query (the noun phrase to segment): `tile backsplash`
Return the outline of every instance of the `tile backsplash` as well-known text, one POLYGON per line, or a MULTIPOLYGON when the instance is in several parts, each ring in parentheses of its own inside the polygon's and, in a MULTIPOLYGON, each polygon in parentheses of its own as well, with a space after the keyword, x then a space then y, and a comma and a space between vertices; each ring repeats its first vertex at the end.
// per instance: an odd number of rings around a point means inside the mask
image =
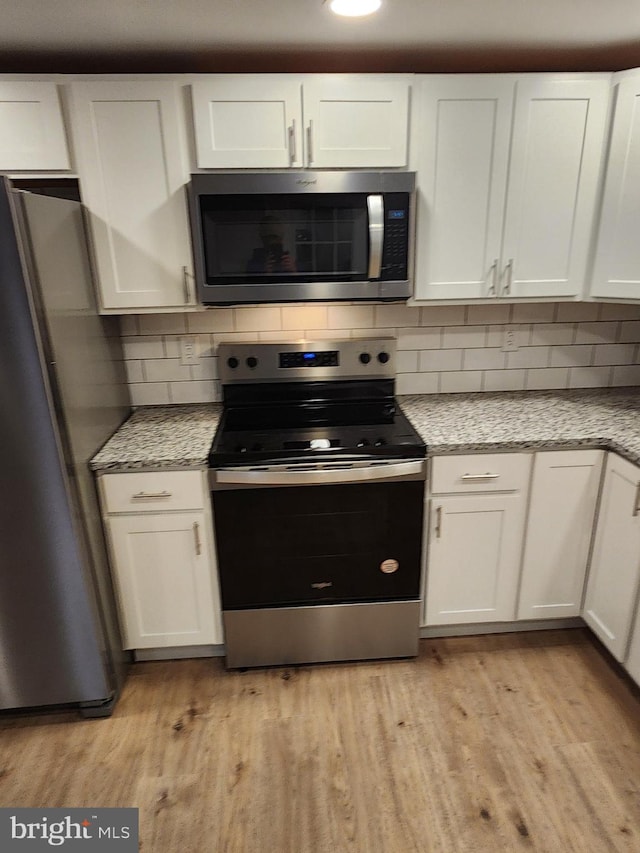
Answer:
POLYGON ((222 341, 289 341, 391 335, 397 338, 397 394, 597 387, 640 385, 640 306, 603 303, 529 303, 525 304, 422 306, 366 304, 272 305, 213 309, 191 314, 131 315, 119 318, 133 405, 220 401, 216 348, 222 341), (194 337, 198 364, 181 363, 181 336, 194 337), (507 330, 515 348, 504 351, 507 330))

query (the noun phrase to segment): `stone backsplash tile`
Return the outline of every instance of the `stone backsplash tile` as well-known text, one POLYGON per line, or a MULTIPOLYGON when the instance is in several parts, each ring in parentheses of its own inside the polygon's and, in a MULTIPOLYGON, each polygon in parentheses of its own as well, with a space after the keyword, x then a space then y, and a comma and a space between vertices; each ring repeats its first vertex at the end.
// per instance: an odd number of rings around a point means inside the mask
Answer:
POLYGON ((640 306, 592 303, 561 303, 427 306, 364 304, 297 304, 215 308, 206 311, 176 315, 129 315, 121 318, 120 327, 133 405, 218 401, 221 393, 216 352, 220 342, 316 340, 390 336, 397 338, 397 394, 426 394, 457 391, 507 391, 640 385, 640 306), (182 335, 194 336, 200 364, 187 366, 180 363, 182 335), (518 350, 509 353, 502 350, 507 326, 512 332, 518 350))

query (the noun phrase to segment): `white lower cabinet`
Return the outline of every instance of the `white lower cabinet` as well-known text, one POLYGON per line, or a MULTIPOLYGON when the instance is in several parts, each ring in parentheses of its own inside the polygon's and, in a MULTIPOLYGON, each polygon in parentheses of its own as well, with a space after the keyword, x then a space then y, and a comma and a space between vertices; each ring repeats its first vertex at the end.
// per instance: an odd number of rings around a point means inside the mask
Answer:
POLYGON ((640 468, 612 453, 608 460, 587 587, 583 618, 613 655, 621 662, 625 660, 629 639, 636 610, 640 580, 640 468))
POLYGON ((507 621, 514 620, 519 576, 531 456, 527 454, 495 454, 489 455, 438 457, 433 459, 428 558, 427 562, 424 625, 437 625, 507 621))
POLYGON ((138 649, 217 644, 222 643, 220 606, 216 575, 211 518, 201 472, 170 472, 165 474, 116 474, 103 476, 101 492, 106 515, 105 524, 109 541, 123 631, 124 648, 138 649), (200 504, 199 510, 180 511, 183 505, 200 504), (132 501, 136 512, 129 508, 132 501), (125 500, 126 491, 132 492, 125 500))
POLYGON ((602 466, 603 452, 594 450, 540 452, 535 454, 517 619, 533 619, 576 616, 580 614, 602 466))
POLYGON ((635 681, 640 686, 640 601, 636 614, 635 623, 628 655, 625 664, 625 666, 629 674, 635 681))

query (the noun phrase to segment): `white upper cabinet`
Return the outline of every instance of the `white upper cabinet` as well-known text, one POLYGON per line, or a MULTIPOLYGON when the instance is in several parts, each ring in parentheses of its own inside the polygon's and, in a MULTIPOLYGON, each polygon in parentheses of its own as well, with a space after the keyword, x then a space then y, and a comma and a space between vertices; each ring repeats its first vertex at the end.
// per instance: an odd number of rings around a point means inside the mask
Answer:
POLYGON ((517 616, 518 620, 580 616, 585 579, 602 467, 603 451, 596 450, 538 452, 535 456, 517 616))
POLYGON ((72 99, 72 125, 83 201, 88 209, 102 308, 109 309, 179 308, 194 303, 191 255, 186 193, 189 172, 178 84, 167 80, 95 81, 74 83, 70 86, 72 99))
POLYGON ((420 110, 419 131, 412 137, 416 153, 414 163, 418 173, 416 299, 472 299, 497 296, 497 291, 514 85, 512 79, 491 75, 457 75, 444 77, 437 76, 422 78, 415 94, 420 110))
POLYGON ((52 82, 15 82, 3 80, 0 84, 0 171, 11 172, 26 170, 70 170, 70 163, 66 137, 57 85, 52 82))
POLYGON ((409 83, 407 78, 396 79, 371 75, 313 75, 298 77, 291 75, 213 75, 199 78, 192 85, 197 164, 199 168, 282 168, 307 166, 314 168, 374 168, 406 166, 409 106, 409 83))
POLYGON ((640 577, 640 468, 610 452, 608 459, 589 574, 583 618, 618 661, 624 661, 636 608, 640 577))
POLYGON ((591 292, 594 297, 617 298, 628 300, 640 299, 640 244, 638 226, 640 219, 640 195, 637 190, 640 183, 640 72, 636 71, 626 74, 616 75, 616 97, 606 175, 598 241, 591 292))
POLYGON ((283 75, 237 76, 205 76, 192 83, 192 90, 197 162, 198 168, 285 168, 291 166, 302 166, 301 86, 299 80, 283 75))
POLYGON ((321 76, 309 78, 303 85, 303 115, 305 127, 306 164, 316 168, 402 167, 407 165, 408 113, 409 86, 406 80, 367 78, 321 76))
POLYGON ((533 78, 517 81, 502 254, 502 275, 500 295, 518 297, 578 297, 584 290, 595 215, 610 92, 610 76, 603 75, 584 79, 533 78))
POLYGON ((610 74, 592 74, 573 77, 562 75, 535 75, 519 78, 503 75, 467 75, 422 77, 416 95, 421 117, 413 141, 418 150, 413 164, 418 172, 419 191, 415 298, 419 300, 495 298, 575 298, 583 292, 591 241, 609 99, 610 74))

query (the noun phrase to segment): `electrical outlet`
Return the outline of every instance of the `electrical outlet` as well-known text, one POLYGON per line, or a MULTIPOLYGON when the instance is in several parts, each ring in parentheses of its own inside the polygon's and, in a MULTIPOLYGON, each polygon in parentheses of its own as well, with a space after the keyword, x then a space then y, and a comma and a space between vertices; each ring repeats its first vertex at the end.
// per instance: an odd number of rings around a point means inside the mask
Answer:
POLYGON ((182 336, 180 339, 180 350, 181 356, 180 360, 182 365, 194 365, 199 364, 199 358, 197 350, 197 341, 196 336, 182 336))
POLYGON ((517 330, 512 327, 505 327, 504 331, 503 342, 501 349, 504 352, 516 352, 519 348, 517 330))

